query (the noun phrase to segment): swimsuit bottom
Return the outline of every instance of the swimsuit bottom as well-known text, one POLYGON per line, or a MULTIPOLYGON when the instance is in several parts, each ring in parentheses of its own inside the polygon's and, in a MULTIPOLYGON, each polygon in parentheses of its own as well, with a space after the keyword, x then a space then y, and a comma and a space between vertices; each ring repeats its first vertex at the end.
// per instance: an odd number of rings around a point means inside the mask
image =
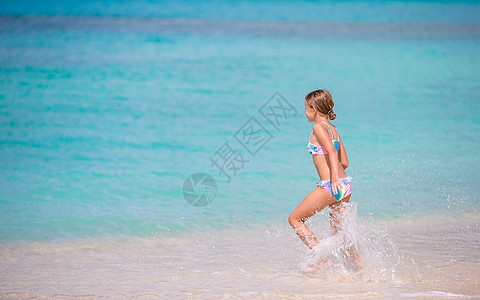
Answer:
POLYGON ((338 191, 338 194, 333 194, 331 186, 331 180, 317 181, 317 186, 326 190, 332 194, 335 198, 337 202, 347 197, 351 194, 351 186, 350 182, 352 181, 352 177, 348 176, 347 178, 341 178, 339 179, 341 183, 341 187, 338 191))

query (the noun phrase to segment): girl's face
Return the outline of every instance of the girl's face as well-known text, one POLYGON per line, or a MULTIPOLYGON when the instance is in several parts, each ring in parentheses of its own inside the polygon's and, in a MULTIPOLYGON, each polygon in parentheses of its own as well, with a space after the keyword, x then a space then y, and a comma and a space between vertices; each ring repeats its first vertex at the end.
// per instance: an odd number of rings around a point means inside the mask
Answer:
POLYGON ((305 101, 305 115, 307 116, 308 122, 314 122, 315 118, 316 110, 312 107, 305 101))

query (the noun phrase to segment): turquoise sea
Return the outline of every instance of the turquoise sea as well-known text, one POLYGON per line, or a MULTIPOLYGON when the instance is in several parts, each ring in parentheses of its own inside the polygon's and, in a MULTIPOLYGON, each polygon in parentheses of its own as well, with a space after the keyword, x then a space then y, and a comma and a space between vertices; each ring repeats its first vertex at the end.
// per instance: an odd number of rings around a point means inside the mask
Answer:
MULTIPOLYGON (((475 217, 479 214, 480 166, 480 5, 478 1, 278 1, 118 1, 36 1, 1 2, 0 6, 0 244, 7 245, 87 241, 122 238, 178 238, 186 234, 208 235, 219 230, 243 231, 246 238, 254 228, 280 228, 283 235, 296 239, 287 222, 288 215, 315 186, 317 175, 306 147, 312 124, 304 116, 304 95, 321 87, 333 93, 337 125, 351 163, 346 173, 354 178, 352 201, 357 203, 359 219, 385 224, 419 218, 447 219, 451 215, 475 217), (193 173, 208 173, 216 181, 216 194, 211 203, 202 207, 191 206, 182 193, 186 179, 193 173), (227 142, 246 162, 227 182, 210 161, 227 142), (252 118, 263 127, 267 141, 253 156, 235 138, 252 118), (272 97, 292 106, 275 126, 259 112, 272 97)), ((477 222, 469 227, 479 229, 477 222)))

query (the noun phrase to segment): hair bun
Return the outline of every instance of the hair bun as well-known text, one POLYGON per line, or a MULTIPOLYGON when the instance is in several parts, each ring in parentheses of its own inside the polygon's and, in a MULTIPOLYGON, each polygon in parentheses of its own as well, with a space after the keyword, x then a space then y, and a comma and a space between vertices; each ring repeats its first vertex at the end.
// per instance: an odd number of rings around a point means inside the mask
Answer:
POLYGON ((336 118, 336 114, 332 111, 334 110, 330 110, 328 113, 328 117, 330 120, 334 120, 336 118))

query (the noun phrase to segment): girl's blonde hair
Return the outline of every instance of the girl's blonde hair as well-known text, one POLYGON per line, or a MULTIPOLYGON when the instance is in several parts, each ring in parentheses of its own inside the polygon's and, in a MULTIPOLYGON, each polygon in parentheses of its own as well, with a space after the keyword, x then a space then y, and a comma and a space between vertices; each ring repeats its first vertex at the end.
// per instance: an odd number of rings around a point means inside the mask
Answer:
POLYGON ((318 89, 307 94, 305 97, 307 104, 314 108, 321 113, 326 114, 330 120, 334 120, 336 118, 336 114, 333 111, 334 104, 331 93, 327 91, 322 89, 318 89))

